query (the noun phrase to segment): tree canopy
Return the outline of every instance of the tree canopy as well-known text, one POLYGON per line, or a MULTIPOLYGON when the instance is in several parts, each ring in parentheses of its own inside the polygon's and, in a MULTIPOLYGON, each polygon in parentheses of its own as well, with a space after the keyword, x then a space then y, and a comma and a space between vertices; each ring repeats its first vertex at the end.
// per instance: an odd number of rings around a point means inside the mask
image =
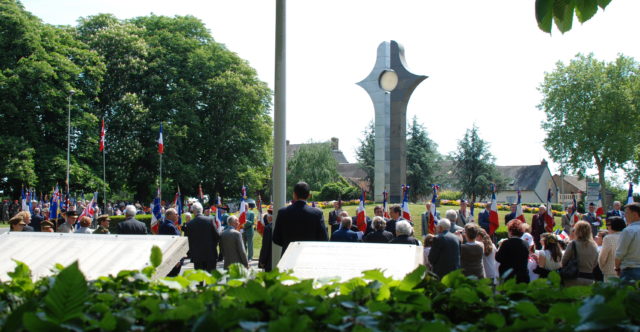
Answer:
POLYGON ((359 164, 366 174, 365 180, 369 182, 369 187, 371 192, 375 192, 374 188, 375 180, 374 182, 375 174, 375 130, 374 123, 372 120, 362 132, 364 136, 360 141, 360 146, 356 150, 356 157, 359 164))
POLYGON ((539 89, 543 96, 539 109, 545 112, 546 118, 542 123, 542 127, 546 132, 544 143, 546 149, 553 160, 561 165, 562 169, 569 169, 584 175, 586 170, 595 166, 598 170, 602 193, 602 197, 606 200, 605 189, 605 171, 618 169, 633 159, 635 146, 640 142, 640 67, 634 59, 620 55, 616 60, 609 63, 597 60, 592 53, 586 56, 579 54, 566 65, 559 61, 553 72, 546 73, 539 89))
POLYGON ((437 144, 429 138, 426 129, 418 121, 415 115, 408 129, 407 137, 407 183, 411 189, 409 192, 411 200, 415 202, 419 199, 424 199, 428 194, 432 193, 432 185, 435 184, 435 175, 438 168, 441 157, 437 150, 437 144))
POLYGON ((604 10, 612 0, 536 0, 535 7, 535 15, 539 28, 545 32, 551 33, 552 23, 555 23, 557 28, 563 33, 572 29, 574 11, 580 23, 583 23, 592 18, 597 12, 599 8, 604 10))
POLYGON ((303 181, 309 184, 311 190, 318 191, 326 184, 338 181, 340 176, 337 170, 337 162, 333 155, 330 142, 316 143, 310 142, 301 146, 287 162, 287 181, 288 193, 291 193, 294 185, 298 182, 303 181))
POLYGON ((165 149, 163 171, 163 191, 171 196, 179 184, 184 194, 195 194, 200 181, 206 193, 236 196, 243 183, 254 189, 264 189, 271 167, 272 121, 269 115, 271 91, 246 62, 214 39, 201 21, 191 16, 164 17, 154 15, 121 20, 107 13, 79 19, 77 27, 57 27, 44 24, 15 1, 1 1, 0 10, 2 31, 0 62, 0 125, 7 130, 0 132, 0 155, 0 171, 17 162, 25 169, 0 180, 0 187, 14 194, 21 184, 38 187, 46 191, 64 180, 66 168, 66 119, 69 90, 77 91, 71 98, 72 137, 71 148, 71 191, 99 191, 102 187, 102 157, 98 149, 100 118, 105 117, 107 180, 111 192, 130 192, 136 199, 149 200, 156 190, 158 173, 158 157, 156 145, 160 123, 163 122, 165 149))

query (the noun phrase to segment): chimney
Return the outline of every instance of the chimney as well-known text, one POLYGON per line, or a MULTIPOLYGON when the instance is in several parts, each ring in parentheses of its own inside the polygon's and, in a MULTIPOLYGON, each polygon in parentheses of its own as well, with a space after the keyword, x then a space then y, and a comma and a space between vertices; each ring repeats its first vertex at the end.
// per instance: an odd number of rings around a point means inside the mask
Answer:
POLYGON ((332 137, 331 140, 331 149, 335 151, 339 150, 339 139, 335 137, 332 137))
POLYGON ((547 162, 545 158, 543 158, 541 162, 542 167, 543 166, 546 166, 547 164, 547 162))

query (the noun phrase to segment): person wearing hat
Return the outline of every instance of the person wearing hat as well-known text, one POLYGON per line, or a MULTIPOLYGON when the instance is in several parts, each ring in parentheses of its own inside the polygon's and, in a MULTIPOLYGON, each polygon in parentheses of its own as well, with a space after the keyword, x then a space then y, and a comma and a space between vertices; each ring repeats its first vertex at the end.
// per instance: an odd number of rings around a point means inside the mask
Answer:
POLYGON ((58 226, 57 232, 64 233, 73 233, 74 231, 74 226, 78 218, 77 212, 72 210, 71 211, 67 211, 63 213, 65 220, 66 221, 58 226))
POLYGON ((92 233, 94 234, 110 234, 109 228, 109 224, 111 220, 109 216, 110 215, 105 214, 101 215, 97 218, 98 225, 98 228, 92 233))
POLYGON ((244 225, 242 234, 242 238, 246 252, 247 252, 247 256, 249 260, 253 259, 253 239, 254 235, 255 213, 253 210, 256 206, 254 202, 249 202, 248 205, 249 209, 246 213, 246 221, 244 225))
POLYGON ((583 215, 582 219, 590 224, 592 229, 593 237, 596 237, 599 229, 601 225, 601 217, 596 214, 596 207, 595 205, 592 201, 588 206, 588 212, 583 215))
POLYGON ((54 226, 52 222, 48 220, 45 220, 41 222, 40 227, 40 231, 43 232, 54 232, 54 226))
POLYGON ((18 217, 22 218, 22 219, 25 224, 23 231, 29 232, 33 232, 34 230, 34 228, 29 225, 31 221, 31 215, 29 211, 20 211, 13 217, 18 217))
POLYGON ((22 216, 17 215, 15 216, 9 220, 10 230, 12 232, 21 232, 23 231, 26 224, 24 221, 22 216))

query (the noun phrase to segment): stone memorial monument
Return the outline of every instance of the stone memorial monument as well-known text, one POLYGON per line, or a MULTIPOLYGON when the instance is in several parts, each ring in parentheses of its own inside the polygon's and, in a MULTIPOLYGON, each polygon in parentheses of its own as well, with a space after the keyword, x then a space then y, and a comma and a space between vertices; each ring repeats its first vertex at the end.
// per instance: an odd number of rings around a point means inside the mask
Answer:
POLYGON ((396 203, 402 200, 401 185, 406 183, 406 112, 408 102, 413 91, 427 76, 413 74, 408 70, 404 56, 404 48, 394 40, 387 42, 382 42, 378 48, 376 62, 372 71, 366 78, 357 84, 366 90, 372 100, 375 110, 375 167, 374 196, 376 201, 383 201, 383 190, 388 190, 390 201, 396 203))

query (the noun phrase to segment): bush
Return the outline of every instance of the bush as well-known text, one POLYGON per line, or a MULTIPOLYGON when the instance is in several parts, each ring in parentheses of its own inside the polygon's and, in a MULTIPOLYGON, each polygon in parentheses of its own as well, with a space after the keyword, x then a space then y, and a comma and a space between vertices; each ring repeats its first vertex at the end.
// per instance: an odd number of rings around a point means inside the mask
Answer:
POLYGON ((318 200, 325 201, 338 200, 340 197, 343 201, 357 199, 360 197, 361 191, 360 189, 356 187, 351 185, 345 181, 338 182, 334 182, 325 184, 321 189, 317 197, 318 200))
POLYGON ((215 331, 238 330, 265 331, 365 331, 585 331, 589 330, 636 331, 640 320, 640 291, 637 284, 631 285, 615 282, 568 288, 561 285, 559 274, 551 273, 548 279, 540 279, 528 284, 516 284, 514 279, 493 288, 489 279, 466 278, 459 269, 439 280, 433 277, 421 266, 401 280, 391 280, 378 270, 364 272, 362 277, 344 281, 298 281, 286 273, 248 271, 239 265, 232 265, 227 273, 189 270, 182 276, 150 281, 162 256, 157 249, 151 260, 153 264, 142 271, 122 271, 116 275, 87 281, 76 263, 61 269, 55 276, 32 281, 28 267, 20 262, 8 280, 0 284, 0 324, 5 330, 56 331, 65 329, 121 331, 138 330, 163 331, 215 331))
POLYGON ((442 190, 444 191, 439 192, 439 198, 442 200, 460 200, 462 197, 462 193, 458 191, 442 190))
MULTIPOLYGON (((110 216, 111 221, 110 223, 109 230, 111 234, 117 234, 117 224, 120 222, 125 222, 125 218, 124 214, 119 216, 110 216)), ((139 214, 141 215, 136 215, 136 219, 141 222, 145 223, 146 226, 149 233, 151 232, 151 223, 152 215, 148 214, 139 214)))

